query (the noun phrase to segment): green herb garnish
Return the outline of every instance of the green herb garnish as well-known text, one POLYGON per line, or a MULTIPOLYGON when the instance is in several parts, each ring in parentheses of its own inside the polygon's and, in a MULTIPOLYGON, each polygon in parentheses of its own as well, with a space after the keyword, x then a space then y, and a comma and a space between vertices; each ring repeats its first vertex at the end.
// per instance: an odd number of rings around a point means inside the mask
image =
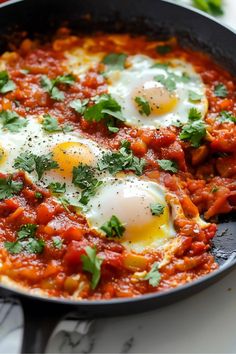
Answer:
POLYGON ((219 121, 223 123, 226 122, 231 122, 236 123, 236 116, 235 116, 231 113, 227 111, 223 111, 221 113, 220 112, 219 121))
POLYGON ((43 117, 42 125, 44 130, 49 133, 58 132, 68 132, 73 130, 73 128, 72 126, 67 124, 63 125, 60 126, 57 119, 48 114, 45 114, 43 117))
POLYGON ((152 203, 150 206, 151 211, 152 215, 159 216, 163 214, 164 212, 165 206, 159 203, 152 203))
POLYGON ((21 131, 19 130, 26 126, 28 122, 27 119, 23 118, 22 118, 15 112, 7 110, 2 110, 0 113, 0 120, 3 125, 3 128, 8 130, 14 133, 21 131))
POLYGON ((193 91, 189 91, 189 100, 193 102, 197 102, 201 101, 202 95, 197 93, 193 91))
POLYGON ((61 194, 66 192, 66 184, 64 183, 62 184, 58 182, 53 182, 49 184, 48 187, 51 192, 57 194, 61 194))
POLYGON ((44 91, 48 92, 51 98, 58 101, 62 101, 65 97, 63 92, 57 88, 57 85, 61 84, 72 85, 75 81, 75 79, 73 75, 69 74, 66 75, 58 76, 54 79, 50 79, 45 75, 41 76, 40 84, 44 90, 44 91))
POLYGON ((158 164, 161 168, 162 170, 169 171, 175 173, 178 171, 178 166, 176 162, 171 160, 165 159, 161 159, 163 160, 157 160, 158 164))
POLYGON ((125 63, 127 56, 126 54, 120 53, 110 53, 104 57, 102 62, 106 65, 108 66, 108 70, 123 70, 125 67, 125 63))
POLYGON ((139 108, 139 112, 142 116, 143 115, 149 116, 151 112, 151 109, 149 103, 145 98, 141 97, 137 97, 139 96, 135 97, 135 101, 137 104, 139 108))
POLYGON ((23 187, 23 183, 18 181, 14 181, 11 176, 6 178, 0 178, 0 200, 9 198, 21 191, 23 187))
POLYGON ((124 226, 118 218, 114 215, 112 215, 112 216, 109 221, 108 221, 101 226, 100 229, 105 233, 108 238, 118 238, 122 237, 123 233, 125 232, 125 228, 124 226))
POLYGON ((159 265, 156 261, 152 266, 150 271, 147 273, 143 279, 148 281, 151 286, 155 287, 159 285, 161 278, 161 274, 158 269, 159 269, 159 265))
POLYGON ((201 10, 216 16, 223 15, 223 7, 222 0, 192 0, 193 5, 201 10))
POLYGON ((4 94, 12 91, 15 90, 16 86, 14 82, 11 80, 10 79, 7 71, 5 70, 0 72, 0 93, 4 94))
POLYGON ((96 247, 93 248, 89 246, 85 247, 86 255, 82 255, 81 257, 83 268, 83 270, 88 272, 92 274, 91 285, 92 289, 95 289, 99 282, 101 275, 101 267, 103 260, 101 257, 97 256, 96 251, 96 247))
POLYGON ((214 88, 214 95, 221 98, 225 98, 228 94, 228 91, 225 85, 221 83, 217 84, 214 88))
POLYGON ((134 156, 132 151, 130 148, 130 143, 127 141, 123 141, 121 145, 121 147, 118 152, 109 152, 103 155, 102 159, 98 162, 98 168, 100 171, 107 170, 112 174, 116 174, 117 172, 122 171, 128 170, 133 171, 138 175, 141 175, 143 171, 144 167, 146 163, 144 159, 134 156))
POLYGON ((84 100, 78 99, 71 101, 69 105, 72 109, 74 109, 77 113, 82 114, 85 112, 87 104, 88 104, 89 100, 87 99, 82 99, 84 100))
POLYGON ((63 241, 60 237, 56 236, 54 236, 53 238, 52 236, 53 245, 55 248, 61 250, 63 246, 63 241))
POLYGON ((206 133, 206 127, 204 123, 201 118, 201 114, 197 109, 193 108, 189 110, 189 122, 183 127, 179 136, 181 140, 185 140, 190 141, 191 145, 196 148, 200 146, 202 139, 205 137, 206 133))

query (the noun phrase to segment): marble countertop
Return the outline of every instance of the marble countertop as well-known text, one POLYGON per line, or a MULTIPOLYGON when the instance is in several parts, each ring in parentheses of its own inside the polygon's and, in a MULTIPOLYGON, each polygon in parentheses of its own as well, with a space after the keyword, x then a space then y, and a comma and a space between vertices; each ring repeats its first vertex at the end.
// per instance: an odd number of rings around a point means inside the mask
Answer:
MULTIPOLYGON (((91 322, 69 321, 63 321, 56 329, 48 345, 47 352, 62 353, 236 353, 236 270, 235 270, 221 281, 198 294, 181 302, 147 313, 137 315, 97 320, 91 322)), ((18 305, 0 298, 0 354, 11 353, 18 353, 20 350, 23 320, 21 309, 18 305)), ((219 19, 231 26, 236 28, 236 0, 225 0, 225 15, 219 19)), ((178 0, 179 3, 189 3, 189 0, 178 0)))

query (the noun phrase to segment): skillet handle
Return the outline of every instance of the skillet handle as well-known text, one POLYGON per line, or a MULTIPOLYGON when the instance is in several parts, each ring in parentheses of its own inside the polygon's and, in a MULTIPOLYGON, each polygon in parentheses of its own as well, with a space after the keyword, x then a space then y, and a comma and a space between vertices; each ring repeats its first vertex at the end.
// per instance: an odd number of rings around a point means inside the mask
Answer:
POLYGON ((62 304, 61 305, 57 305, 50 302, 44 301, 41 302, 22 297, 20 300, 23 309, 24 319, 24 328, 22 344, 21 349, 21 353, 44 353, 46 349, 47 343, 56 326, 63 317, 72 311, 66 306, 62 304))

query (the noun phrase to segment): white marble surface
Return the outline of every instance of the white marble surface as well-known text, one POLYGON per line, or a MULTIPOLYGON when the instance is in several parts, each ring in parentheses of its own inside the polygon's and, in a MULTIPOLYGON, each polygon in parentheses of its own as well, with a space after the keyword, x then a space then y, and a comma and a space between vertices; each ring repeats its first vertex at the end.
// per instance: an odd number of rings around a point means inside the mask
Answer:
MULTIPOLYGON (((170 306, 144 314, 115 318, 95 320, 92 324, 86 337, 78 333, 84 331, 84 327, 77 321, 65 321, 60 324, 55 334, 51 339, 47 349, 48 352, 74 353, 191 353, 236 353, 236 270, 215 285, 188 299, 170 306)), ((0 303, 0 354, 7 353, 17 353, 20 349, 23 319, 20 307, 2 299, 0 303)), ((229 26, 236 27, 236 0, 225 0, 225 17, 219 18, 229 26)), ((183 3, 189 3, 189 0, 182 0, 183 3)))

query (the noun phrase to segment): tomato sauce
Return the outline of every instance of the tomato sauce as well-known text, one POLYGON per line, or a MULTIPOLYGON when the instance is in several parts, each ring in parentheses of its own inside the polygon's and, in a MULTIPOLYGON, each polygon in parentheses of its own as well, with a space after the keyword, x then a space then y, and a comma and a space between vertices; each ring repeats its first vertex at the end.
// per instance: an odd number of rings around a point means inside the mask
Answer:
POLYGON ((122 36, 120 41, 113 41, 110 35, 96 35, 96 46, 90 48, 90 52, 124 52, 128 54, 146 54, 153 58, 167 61, 172 58, 181 58, 192 64, 204 81, 209 106, 205 121, 207 125, 207 135, 200 148, 192 148, 190 144, 179 139, 180 128, 174 126, 154 130, 128 127, 120 123, 119 133, 111 134, 103 122, 90 123, 69 107, 69 103, 76 98, 84 99, 107 93, 107 85, 99 67, 88 71, 84 78, 75 82, 73 86, 59 85, 65 95, 65 100, 61 102, 54 101, 40 86, 40 77, 45 74, 51 79, 66 72, 64 50, 83 45, 85 38, 70 35, 67 29, 61 29, 52 43, 44 45, 25 39, 18 50, 3 55, 7 63, 7 69, 11 78, 16 84, 16 90, 0 96, 0 109, 13 110, 22 116, 48 113, 63 123, 67 122, 84 135, 113 150, 118 150, 121 140, 128 139, 134 154, 146 160, 145 175, 161 183, 178 197, 183 209, 183 217, 175 220, 175 227, 177 232, 175 248, 168 261, 164 262, 160 268, 161 280, 157 286, 152 286, 146 281, 134 276, 134 272, 149 271, 153 262, 163 262, 163 251, 149 251, 136 256, 141 267, 130 266, 130 254, 120 243, 101 237, 94 231, 90 229, 84 217, 76 213, 75 208, 71 206, 65 207, 54 199, 48 190, 40 189, 27 180, 23 172, 16 173, 12 179, 23 182, 23 187, 19 193, 8 199, 0 201, 0 252, 2 265, 0 273, 27 288, 41 290, 49 296, 94 299, 108 299, 118 297, 131 297, 147 293, 166 290, 193 280, 216 269, 217 265, 210 253, 211 241, 217 231, 214 223, 202 229, 192 217, 199 212, 208 220, 216 220, 219 214, 228 213, 236 208, 236 154, 236 125, 233 121, 219 122, 216 118, 221 111, 229 111, 236 115, 235 79, 226 71, 214 63, 212 59, 204 54, 181 48, 174 38, 167 43, 172 47, 171 52, 163 55, 157 53, 156 48, 159 42, 148 41, 143 37, 122 36), (45 243, 42 254, 10 254, 4 247, 4 242, 15 242, 18 229, 24 224, 38 224, 36 236, 45 243), (96 245, 97 254, 103 259, 100 282, 94 290, 91 286, 91 274, 82 270, 81 256, 85 254, 85 247, 96 245), (161 170, 156 159, 170 159, 178 164, 179 170, 175 175, 161 170), (219 83, 223 83, 227 88, 228 94, 226 99, 214 96, 214 87, 219 83), (57 248, 53 243, 56 237, 62 239, 62 246, 57 248), (41 198, 36 198, 36 192, 41 194, 41 198))

